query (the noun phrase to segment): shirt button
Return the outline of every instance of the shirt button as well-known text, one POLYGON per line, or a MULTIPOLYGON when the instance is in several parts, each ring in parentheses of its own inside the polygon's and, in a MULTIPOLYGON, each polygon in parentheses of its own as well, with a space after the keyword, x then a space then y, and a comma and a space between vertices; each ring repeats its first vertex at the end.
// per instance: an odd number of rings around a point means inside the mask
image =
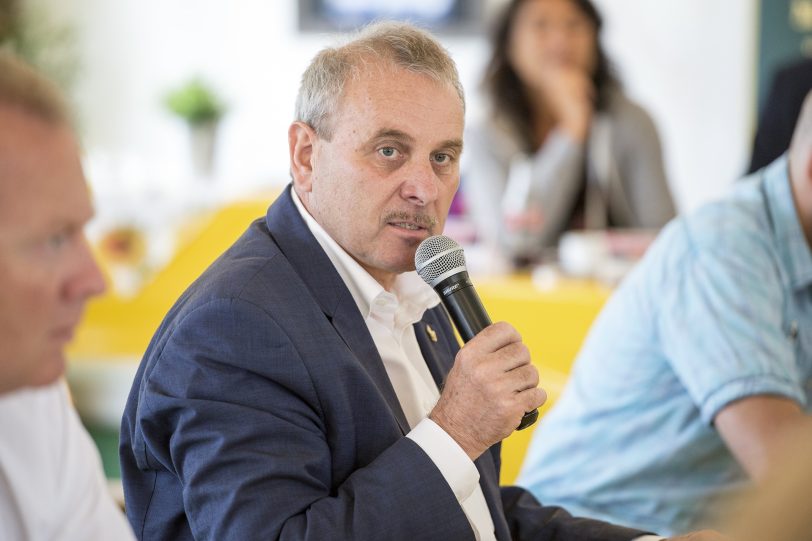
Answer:
POLYGON ((798 335, 798 325, 797 321, 792 321, 790 325, 789 331, 788 335, 791 340, 796 340, 798 335))

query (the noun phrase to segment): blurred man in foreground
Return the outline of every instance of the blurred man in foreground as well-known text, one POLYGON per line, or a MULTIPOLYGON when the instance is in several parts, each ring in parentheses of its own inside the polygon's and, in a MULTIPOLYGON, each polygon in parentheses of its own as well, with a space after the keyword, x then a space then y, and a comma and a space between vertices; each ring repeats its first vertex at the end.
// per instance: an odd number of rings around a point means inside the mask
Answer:
POLYGON ((0 52, 0 345, 0 540, 125 540, 133 537, 123 515, 108 494, 97 450, 69 401, 62 375, 65 369, 64 348, 80 318, 87 298, 102 292, 105 285, 84 237, 83 227, 93 214, 80 163, 78 149, 65 108, 55 88, 10 55, 0 52))
POLYGON ((812 432, 812 250, 812 97, 807 95, 788 153, 736 186, 728 197, 672 222, 603 310, 593 327, 576 362, 567 390, 536 432, 518 482, 546 501, 563 505, 577 513, 664 532, 679 532, 719 521, 719 501, 753 481, 761 481, 781 462, 775 458, 786 433, 796 430, 812 432))

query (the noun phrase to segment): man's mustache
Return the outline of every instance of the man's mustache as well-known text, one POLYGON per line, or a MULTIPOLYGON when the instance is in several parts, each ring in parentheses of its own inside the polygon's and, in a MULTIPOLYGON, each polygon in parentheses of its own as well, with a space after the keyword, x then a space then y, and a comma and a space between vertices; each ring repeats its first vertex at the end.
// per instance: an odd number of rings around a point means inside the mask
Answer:
POLYGON ((403 221, 417 224, 431 230, 436 226, 438 222, 437 218, 426 214, 418 213, 414 213, 403 211, 389 211, 384 217, 383 221, 386 223, 394 221, 403 221))

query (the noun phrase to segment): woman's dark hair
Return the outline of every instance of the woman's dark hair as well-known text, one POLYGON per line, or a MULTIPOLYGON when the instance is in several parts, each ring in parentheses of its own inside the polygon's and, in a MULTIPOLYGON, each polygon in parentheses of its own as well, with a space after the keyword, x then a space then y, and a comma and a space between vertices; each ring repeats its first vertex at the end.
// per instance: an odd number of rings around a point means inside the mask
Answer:
MULTIPOLYGON (((509 43, 519 8, 528 0, 511 0, 496 20, 492 39, 493 51, 484 76, 483 85, 494 111, 503 116, 510 126, 519 135, 525 146, 525 150, 531 152, 535 150, 535 139, 532 122, 533 116, 529 100, 524 85, 510 63, 508 55, 509 43)), ((596 64, 592 76, 593 83, 596 90, 596 109, 601 110, 607 106, 608 90, 616 81, 611 71, 608 59, 600 41, 600 33, 602 26, 602 17, 590 0, 569 0, 591 21, 595 29, 596 55, 596 64)))

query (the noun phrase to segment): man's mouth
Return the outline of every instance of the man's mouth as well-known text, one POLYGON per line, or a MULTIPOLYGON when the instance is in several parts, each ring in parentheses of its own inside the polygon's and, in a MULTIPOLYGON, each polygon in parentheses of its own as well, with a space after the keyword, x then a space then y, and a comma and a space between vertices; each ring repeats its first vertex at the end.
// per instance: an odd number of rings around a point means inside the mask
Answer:
POLYGON ((52 335, 57 341, 62 342, 67 342, 71 341, 74 335, 75 330, 75 326, 71 325, 58 328, 53 331, 52 335))
POLYGON ((390 225, 401 228, 409 230, 420 230, 425 228, 416 224, 405 222, 390 222, 390 225))
POLYGON ((72 340, 80 321, 80 316, 72 318, 66 322, 59 325, 52 330, 52 335, 57 341, 68 342, 72 340))
POLYGON ((434 227, 437 223, 437 219, 425 214, 404 212, 400 211, 394 211, 387 214, 384 222, 391 226, 410 231, 419 231, 426 230, 431 232, 434 227))

